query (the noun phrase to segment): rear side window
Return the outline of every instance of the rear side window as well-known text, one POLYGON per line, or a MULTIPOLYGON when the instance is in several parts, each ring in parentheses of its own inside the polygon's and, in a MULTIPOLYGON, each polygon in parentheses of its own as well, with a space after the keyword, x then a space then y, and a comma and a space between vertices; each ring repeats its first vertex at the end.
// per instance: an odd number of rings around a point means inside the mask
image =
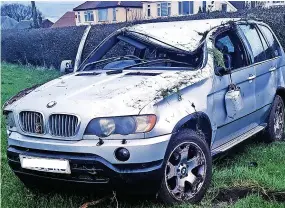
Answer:
POLYGON ((266 38, 267 40, 272 53, 272 56, 275 57, 280 56, 281 54, 281 50, 280 46, 278 42, 268 27, 261 25, 259 25, 259 27, 266 38))
POLYGON ((266 54, 266 59, 270 59, 274 57, 272 51, 272 50, 269 46, 264 37, 260 32, 259 30, 258 32, 259 36, 262 42, 262 43, 264 50, 265 56, 266 54))
POLYGON ((266 60, 266 53, 265 55, 263 44, 260 38, 260 35, 256 29, 256 28, 251 25, 240 25, 240 27, 242 31, 247 39, 251 47, 253 53, 254 59, 254 63, 262 62, 262 61, 266 60))

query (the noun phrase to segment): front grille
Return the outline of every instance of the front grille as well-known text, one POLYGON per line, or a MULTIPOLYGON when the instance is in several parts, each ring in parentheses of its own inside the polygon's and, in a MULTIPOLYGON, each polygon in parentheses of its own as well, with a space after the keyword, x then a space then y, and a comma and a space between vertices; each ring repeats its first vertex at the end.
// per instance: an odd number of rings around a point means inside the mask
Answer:
POLYGON ((20 124, 23 131, 29 133, 39 134, 43 134, 44 132, 44 123, 43 116, 42 114, 38 112, 26 111, 21 111, 19 115, 20 120, 20 124))
POLYGON ((59 114, 54 114, 49 117, 49 126, 50 134, 54 136, 63 137, 70 137, 75 136, 76 132, 78 128, 78 119, 77 117, 73 115, 59 114))

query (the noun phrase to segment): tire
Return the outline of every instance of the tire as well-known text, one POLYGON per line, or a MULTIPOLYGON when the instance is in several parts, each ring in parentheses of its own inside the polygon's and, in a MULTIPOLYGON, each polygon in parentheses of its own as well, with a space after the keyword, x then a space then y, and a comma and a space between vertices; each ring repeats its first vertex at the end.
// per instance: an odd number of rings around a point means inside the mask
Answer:
POLYGON ((194 131, 189 129, 185 129, 178 132, 171 140, 167 149, 164 161, 163 169, 164 173, 160 189, 158 193, 158 198, 167 205, 172 205, 178 203, 197 203, 201 201, 210 185, 212 176, 212 159, 208 144, 205 141, 201 135, 194 131))
POLYGON ((272 106, 270 112, 268 121, 268 125, 265 131, 264 138, 266 142, 269 142, 280 141, 284 140, 284 103, 282 99, 279 95, 276 95, 272 104, 272 106))

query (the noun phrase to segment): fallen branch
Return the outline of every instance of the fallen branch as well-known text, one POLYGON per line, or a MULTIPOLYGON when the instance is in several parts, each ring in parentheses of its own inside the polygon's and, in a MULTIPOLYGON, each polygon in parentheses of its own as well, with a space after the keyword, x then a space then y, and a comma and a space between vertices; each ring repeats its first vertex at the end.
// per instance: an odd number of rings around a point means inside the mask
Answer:
POLYGON ((109 199, 111 200, 111 202, 115 201, 116 203, 116 208, 118 208, 118 201, 116 197, 116 193, 117 192, 113 191, 113 195, 109 195, 105 197, 95 201, 87 202, 80 206, 82 207, 79 208, 87 208, 91 206, 97 205, 109 199))
POLYGON ((103 202, 112 197, 113 196, 107 196, 103 198, 95 201, 89 202, 84 203, 80 208, 88 208, 89 206, 93 206, 103 202))

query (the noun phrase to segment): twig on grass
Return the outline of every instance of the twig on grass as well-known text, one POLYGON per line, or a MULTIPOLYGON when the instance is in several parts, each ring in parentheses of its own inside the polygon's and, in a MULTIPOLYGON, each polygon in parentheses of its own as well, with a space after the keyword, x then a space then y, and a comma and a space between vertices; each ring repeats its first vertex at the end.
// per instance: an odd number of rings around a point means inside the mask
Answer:
POLYGON ((104 201, 110 198, 111 198, 111 196, 107 196, 98 200, 84 203, 80 208, 88 208, 89 206, 93 206, 103 202, 104 201))
POLYGON ((113 195, 112 200, 113 202, 115 199, 116 203, 116 208, 118 208, 118 201, 116 197, 116 193, 117 192, 113 191, 113 195))
POLYGON ((116 203, 116 208, 118 208, 118 205, 119 207, 118 201, 116 197, 116 193, 117 192, 113 191, 113 195, 109 195, 105 197, 95 201, 87 202, 80 206, 82 207, 79 208, 87 208, 91 206, 97 205, 109 199, 111 200, 111 202, 115 201, 116 203))

